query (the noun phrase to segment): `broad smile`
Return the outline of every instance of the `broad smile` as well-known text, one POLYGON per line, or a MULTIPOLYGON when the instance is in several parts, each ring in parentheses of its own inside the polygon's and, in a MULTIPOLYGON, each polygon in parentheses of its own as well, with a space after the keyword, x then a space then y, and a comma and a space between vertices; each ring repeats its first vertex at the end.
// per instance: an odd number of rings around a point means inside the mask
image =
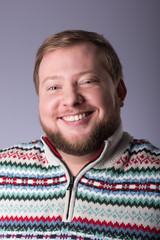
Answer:
POLYGON ((81 113, 72 115, 68 115, 62 116, 59 118, 67 122, 74 122, 85 119, 87 117, 93 113, 94 112, 84 112, 86 113, 81 113))

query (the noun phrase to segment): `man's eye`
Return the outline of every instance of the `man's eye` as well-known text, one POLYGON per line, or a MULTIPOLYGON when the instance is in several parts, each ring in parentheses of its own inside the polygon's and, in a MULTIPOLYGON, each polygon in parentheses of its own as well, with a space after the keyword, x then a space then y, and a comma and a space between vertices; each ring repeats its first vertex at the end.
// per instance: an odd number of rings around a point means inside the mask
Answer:
POLYGON ((53 86, 48 89, 50 90, 56 90, 60 88, 56 86, 55 86, 53 86))
POLYGON ((93 82, 94 81, 88 80, 83 83, 84 84, 89 84, 93 82))
POLYGON ((87 80, 82 82, 81 84, 84 85, 94 84, 97 83, 97 80, 93 79, 91 80, 87 80))

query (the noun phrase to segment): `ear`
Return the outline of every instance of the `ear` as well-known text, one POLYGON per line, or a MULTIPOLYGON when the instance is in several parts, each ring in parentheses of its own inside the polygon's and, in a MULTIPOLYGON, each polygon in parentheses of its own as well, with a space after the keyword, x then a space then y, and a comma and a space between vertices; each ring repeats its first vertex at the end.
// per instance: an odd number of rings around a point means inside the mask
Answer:
POLYGON ((117 93, 120 104, 120 107, 123 107, 124 105, 124 100, 126 96, 127 92, 127 88, 126 87, 123 79, 120 79, 117 86, 117 93))

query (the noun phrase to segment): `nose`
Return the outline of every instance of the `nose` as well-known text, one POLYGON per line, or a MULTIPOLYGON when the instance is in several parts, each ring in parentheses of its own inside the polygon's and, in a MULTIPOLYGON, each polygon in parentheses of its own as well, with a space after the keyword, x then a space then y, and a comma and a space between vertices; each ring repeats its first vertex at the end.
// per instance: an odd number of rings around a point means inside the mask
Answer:
POLYGON ((77 106, 83 103, 84 101, 84 97, 80 93, 76 87, 70 86, 71 87, 67 87, 67 90, 66 88, 64 93, 62 102, 63 106, 67 106, 72 107, 77 106))

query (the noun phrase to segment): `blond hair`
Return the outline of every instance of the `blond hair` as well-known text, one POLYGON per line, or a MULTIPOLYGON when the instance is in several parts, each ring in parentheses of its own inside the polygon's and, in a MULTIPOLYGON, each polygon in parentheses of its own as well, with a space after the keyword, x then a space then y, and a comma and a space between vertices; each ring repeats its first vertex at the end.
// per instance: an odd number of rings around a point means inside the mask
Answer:
POLYGON ((103 35, 94 32, 90 32, 82 30, 67 30, 50 36, 45 40, 38 50, 36 56, 34 70, 34 74, 33 74, 35 86, 37 92, 38 94, 39 84, 39 70, 40 64, 44 55, 49 52, 53 51, 59 48, 63 48, 78 44, 84 42, 89 42, 97 46, 97 47, 103 56, 104 58, 104 62, 107 70, 111 76, 114 82, 118 82, 121 77, 122 79, 123 75, 122 70, 122 66, 119 59, 117 54, 112 46, 107 39, 104 38, 103 35))

